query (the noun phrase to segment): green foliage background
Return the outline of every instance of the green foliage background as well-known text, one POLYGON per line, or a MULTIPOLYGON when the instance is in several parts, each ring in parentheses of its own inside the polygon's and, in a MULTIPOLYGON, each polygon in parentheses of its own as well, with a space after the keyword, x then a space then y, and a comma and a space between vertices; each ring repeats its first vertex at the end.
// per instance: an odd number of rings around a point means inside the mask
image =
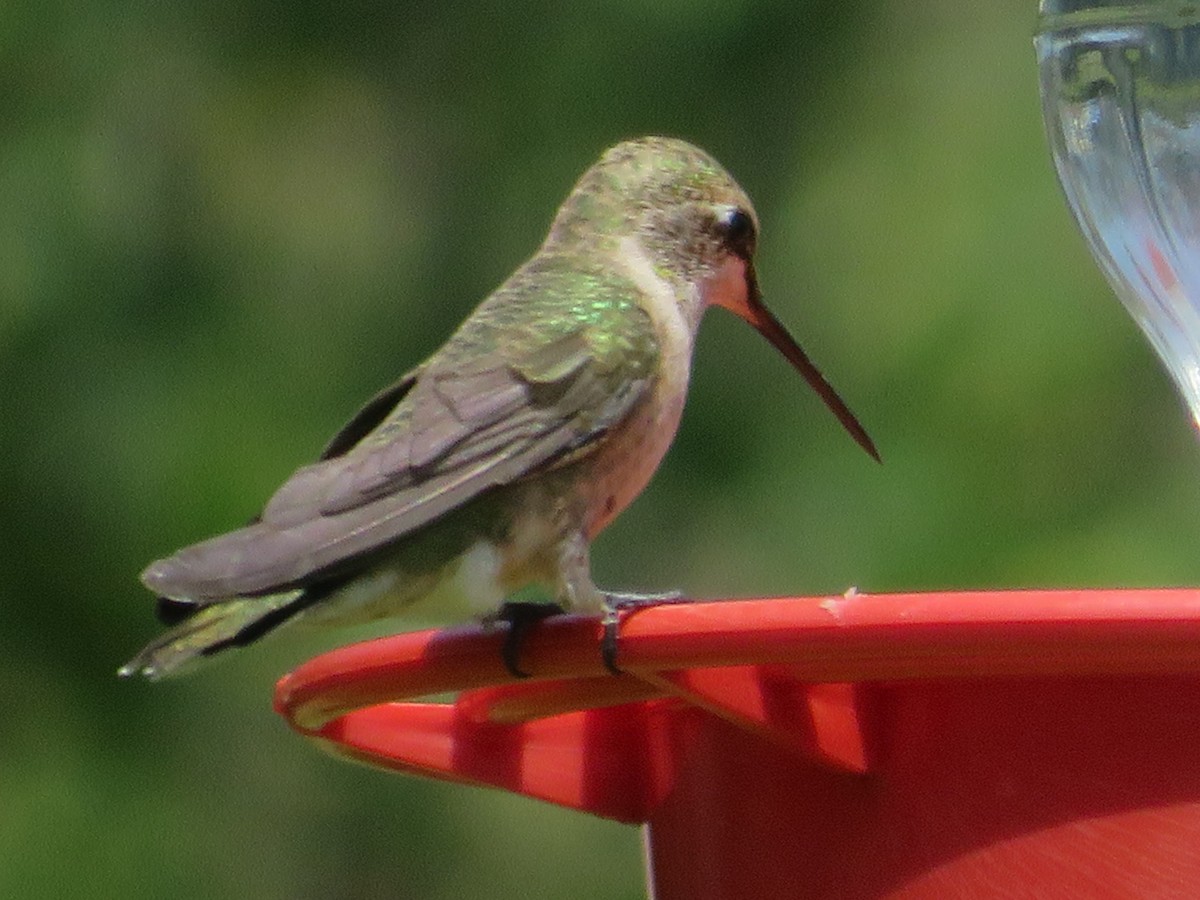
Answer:
POLYGON ((858 451, 784 363, 740 321, 714 311, 700 338, 691 399, 677 443, 652 487, 594 549, 598 580, 628 589, 680 588, 699 596, 918 589, 1197 584, 1200 484, 1195 437, 1167 378, 1093 266, 1056 186, 1041 132, 1033 52, 1034 2, 586 2, 110 3, 49 2, 0 8, 0 817, 0 895, 7 897, 641 897, 642 877, 637 831, 493 792, 392 777, 332 761, 292 735, 269 708, 274 679, 313 652, 354 635, 289 635, 170 685, 117 682, 113 672, 156 628, 137 574, 149 559, 240 522, 367 397, 433 348, 477 301, 533 249, 571 182, 611 142, 648 132, 682 135, 713 151, 755 197, 763 225, 759 272, 769 300, 869 427, 886 461, 880 468, 858 451))

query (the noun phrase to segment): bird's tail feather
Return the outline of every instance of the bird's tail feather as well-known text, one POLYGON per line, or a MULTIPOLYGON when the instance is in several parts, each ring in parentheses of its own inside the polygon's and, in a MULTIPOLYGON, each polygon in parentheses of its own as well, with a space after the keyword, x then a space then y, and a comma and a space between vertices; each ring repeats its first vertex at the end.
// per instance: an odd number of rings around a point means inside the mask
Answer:
POLYGON ((119 669, 118 674, 123 677, 141 674, 153 681, 184 671, 200 659, 230 647, 248 644, 290 619, 309 605, 311 600, 306 590, 294 590, 283 593, 251 598, 240 598, 189 608, 179 601, 160 601, 160 609, 167 607, 174 626, 149 644, 134 658, 119 669))

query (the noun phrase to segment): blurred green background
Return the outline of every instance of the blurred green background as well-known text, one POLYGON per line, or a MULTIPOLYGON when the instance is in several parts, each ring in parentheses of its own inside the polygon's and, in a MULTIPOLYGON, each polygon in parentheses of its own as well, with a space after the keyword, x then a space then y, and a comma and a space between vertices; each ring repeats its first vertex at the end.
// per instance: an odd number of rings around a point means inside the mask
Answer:
POLYGON ((639 897, 643 885, 638 831, 492 792, 387 776, 331 760, 290 733, 269 707, 273 680, 310 654, 356 635, 290 633, 173 684, 118 683, 114 670, 157 630, 137 575, 148 560, 244 520, 364 399, 422 357, 536 245, 571 183, 609 143, 646 132, 681 135, 712 151, 755 197, 763 228, 758 270, 768 298, 868 427, 886 460, 880 468, 859 451, 780 358, 744 324, 718 310, 703 329, 684 426, 655 483, 594 549, 597 580, 626 590, 680 588, 699 596, 917 589, 1200 584, 1200 453, 1174 389, 1093 266, 1054 182, 1040 123, 1032 47, 1035 3, 675 1, 594 3, 60 3, 0 8, 0 569, 0 897, 639 897))

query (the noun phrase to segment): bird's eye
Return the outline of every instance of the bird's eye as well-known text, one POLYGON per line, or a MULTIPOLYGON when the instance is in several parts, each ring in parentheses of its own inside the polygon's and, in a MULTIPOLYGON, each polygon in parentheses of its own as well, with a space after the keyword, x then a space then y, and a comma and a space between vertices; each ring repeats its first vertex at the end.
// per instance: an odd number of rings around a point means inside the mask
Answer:
POLYGON ((738 208, 732 208, 718 219, 718 224, 725 244, 732 253, 744 258, 748 258, 752 255, 756 238, 755 227, 752 217, 745 210, 738 208))

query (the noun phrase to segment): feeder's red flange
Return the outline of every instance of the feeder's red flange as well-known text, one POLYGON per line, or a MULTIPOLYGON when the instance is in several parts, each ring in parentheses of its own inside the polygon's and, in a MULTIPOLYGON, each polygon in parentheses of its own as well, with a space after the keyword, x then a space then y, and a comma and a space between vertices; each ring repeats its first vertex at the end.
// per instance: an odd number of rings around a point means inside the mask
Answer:
POLYGON ((646 823, 654 896, 668 898, 813 897, 1200 897, 1200 590, 1162 589, 866 595, 673 604, 628 612, 621 623, 620 678, 606 673, 598 650, 601 628, 597 620, 562 616, 541 622, 523 645, 521 666, 534 677, 514 680, 501 663, 502 634, 475 628, 398 635, 335 650, 301 666, 277 684, 276 707, 295 729, 339 754, 397 771, 505 789, 621 821, 646 823), (453 704, 413 702, 418 697, 461 691, 453 704))

